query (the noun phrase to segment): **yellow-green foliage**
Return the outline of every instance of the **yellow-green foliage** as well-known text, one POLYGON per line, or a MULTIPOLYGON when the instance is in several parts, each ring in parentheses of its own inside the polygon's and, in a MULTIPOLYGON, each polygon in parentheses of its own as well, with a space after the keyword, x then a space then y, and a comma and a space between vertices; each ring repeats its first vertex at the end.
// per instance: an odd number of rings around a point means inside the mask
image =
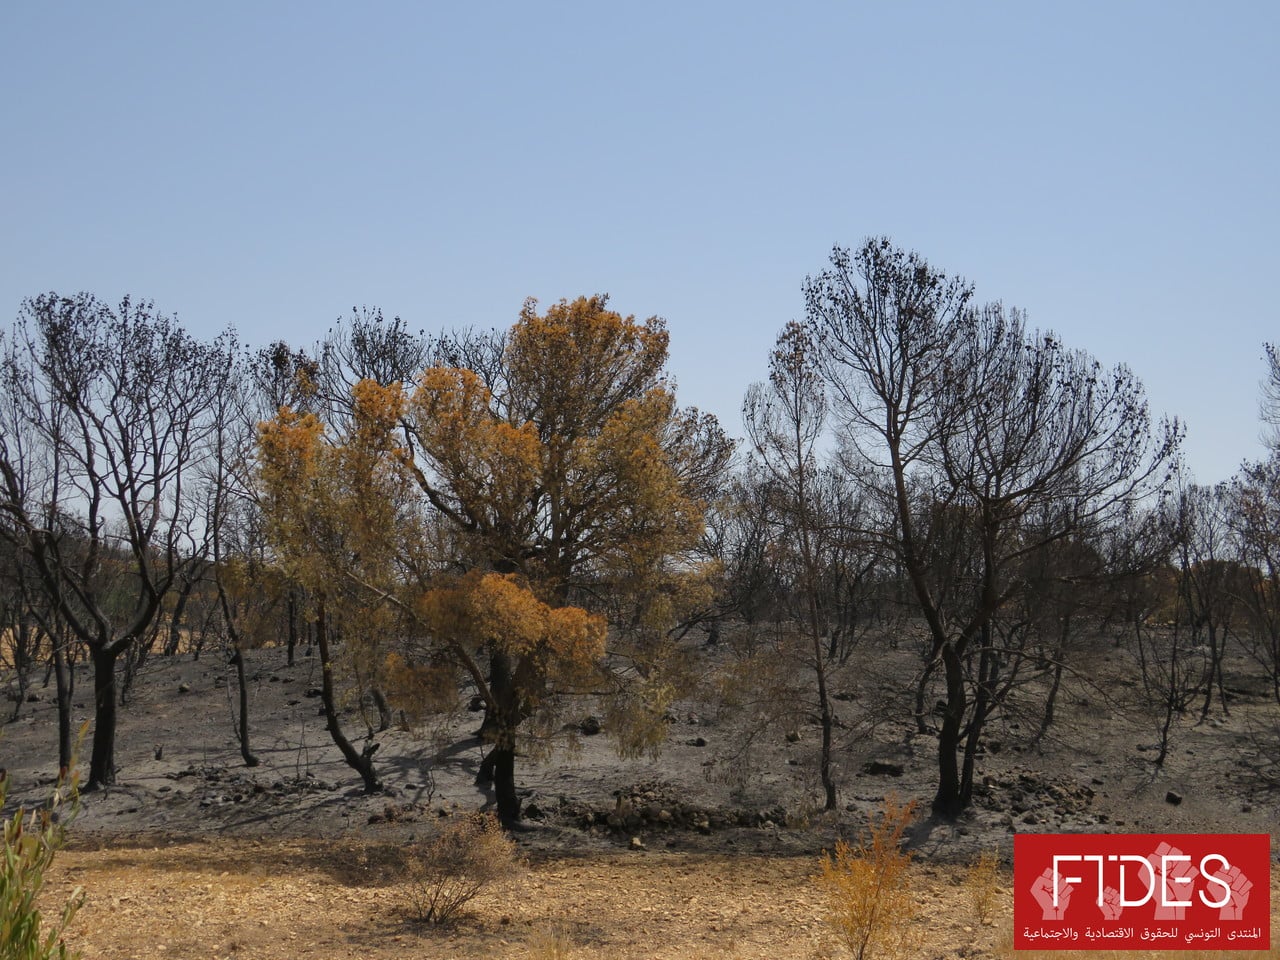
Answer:
POLYGON ((443 925, 455 920, 462 909, 487 886, 511 877, 515 872, 518 864, 515 845, 503 832, 497 820, 491 815, 478 814, 450 822, 434 840, 409 847, 404 854, 404 864, 409 883, 409 907, 413 918, 421 922, 443 925))
POLYGON ((964 887, 975 922, 979 925, 987 925, 993 921, 997 900, 997 883, 999 868, 999 857, 994 851, 985 851, 971 863, 965 874, 964 887))
POLYGON ((915 802, 901 804, 888 797, 866 834, 855 846, 839 840, 833 854, 824 853, 821 875, 816 878, 828 899, 828 921, 840 941, 858 959, 907 956, 911 953, 911 922, 917 909, 908 874, 910 855, 902 847, 903 833, 914 817, 915 802))
MULTIPOLYGON (((66 947, 62 936, 83 901, 83 895, 78 888, 66 902, 56 922, 46 922, 35 904, 55 855, 65 842, 65 816, 60 816, 61 808, 75 808, 76 783, 73 777, 59 781, 48 806, 33 810, 19 808, 3 822, 3 858, 0 862, 0 956, 6 960, 67 960, 80 956, 66 947)), ((0 772, 0 807, 4 806, 8 791, 8 779, 0 772)))

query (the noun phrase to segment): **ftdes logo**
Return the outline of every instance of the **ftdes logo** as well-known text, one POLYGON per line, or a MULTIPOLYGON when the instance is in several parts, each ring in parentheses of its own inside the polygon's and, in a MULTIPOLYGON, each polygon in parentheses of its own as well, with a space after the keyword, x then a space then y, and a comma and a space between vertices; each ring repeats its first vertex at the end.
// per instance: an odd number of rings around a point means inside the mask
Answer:
POLYGON ((1270 950, 1270 837, 1266 834, 1017 834, 1014 839, 1014 945, 1016 949, 1270 950))

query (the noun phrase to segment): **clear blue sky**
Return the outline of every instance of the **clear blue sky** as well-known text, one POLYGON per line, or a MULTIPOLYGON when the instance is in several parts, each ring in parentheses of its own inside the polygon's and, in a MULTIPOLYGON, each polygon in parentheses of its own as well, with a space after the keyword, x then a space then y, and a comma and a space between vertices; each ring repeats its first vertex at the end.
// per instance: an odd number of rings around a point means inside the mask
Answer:
POLYGON ((1273 2, 689 3, 5 3, 0 14, 0 318, 11 319, 23 298, 46 290, 146 297, 208 336, 231 323, 247 341, 311 343, 354 305, 377 305, 421 328, 509 325, 527 295, 547 301, 606 291, 621 312, 667 317, 681 400, 717 413, 736 434, 743 390, 763 373, 778 328, 802 313, 801 282, 824 266, 830 247, 883 233, 976 283, 981 299, 1001 299, 1108 363, 1128 362, 1146 382, 1153 407, 1188 422, 1187 456, 1199 480, 1218 481, 1259 452, 1257 406, 1262 341, 1279 339, 1280 5, 1273 2))

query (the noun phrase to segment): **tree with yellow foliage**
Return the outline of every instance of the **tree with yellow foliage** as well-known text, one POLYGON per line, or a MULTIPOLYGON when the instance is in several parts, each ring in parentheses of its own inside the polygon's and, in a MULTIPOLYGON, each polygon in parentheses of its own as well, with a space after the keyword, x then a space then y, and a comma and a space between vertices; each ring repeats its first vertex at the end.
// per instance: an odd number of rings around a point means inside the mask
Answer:
MULTIPOLYGON (((419 642, 394 661, 389 690, 430 686, 440 666, 460 668, 476 687, 487 711, 482 733, 492 746, 485 765, 493 778, 498 814, 508 824, 521 816, 514 776, 517 730, 562 693, 596 686, 611 615, 616 634, 641 641, 634 652, 648 654, 650 690, 670 689, 654 666, 674 617, 705 578, 695 559, 706 504, 733 450, 713 418, 678 409, 666 374, 667 330, 656 317, 642 323, 607 309, 604 296, 561 301, 541 316, 529 300, 500 351, 469 351, 495 361, 489 369, 439 365, 427 369, 409 386, 362 381, 353 388, 353 416, 337 435, 315 417, 285 410, 262 431, 263 478, 278 540, 313 594, 345 582, 398 609, 419 642)), ((661 698, 646 705, 660 716, 661 698)))

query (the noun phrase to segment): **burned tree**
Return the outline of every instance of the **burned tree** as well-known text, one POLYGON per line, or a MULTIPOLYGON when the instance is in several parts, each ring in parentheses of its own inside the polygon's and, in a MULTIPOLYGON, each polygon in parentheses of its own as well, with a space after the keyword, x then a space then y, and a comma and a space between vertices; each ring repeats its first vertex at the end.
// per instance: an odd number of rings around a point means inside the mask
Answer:
POLYGON ((1022 315, 998 305, 973 308, 970 288, 884 240, 870 240, 855 253, 836 249, 829 269, 806 282, 808 324, 821 346, 819 356, 837 406, 845 449, 870 497, 890 507, 893 525, 879 532, 879 543, 904 567, 930 638, 929 660, 942 670, 945 703, 938 735, 939 784, 932 806, 939 815, 955 815, 970 803, 977 747, 984 723, 999 706, 1005 654, 993 630, 995 619, 1024 586, 1017 568, 1039 548, 1106 525, 1129 503, 1147 497, 1164 481, 1181 437, 1176 424, 1151 425, 1141 385, 1126 367, 1106 370, 1084 353, 1067 349, 1053 334, 1028 333, 1022 315), (973 573, 966 589, 939 594, 922 535, 926 511, 941 504, 965 517, 967 562, 973 573))
POLYGON ((204 555, 205 528, 198 479, 214 427, 214 398, 227 382, 232 352, 229 343, 200 344, 150 304, 126 299, 115 309, 84 293, 70 299, 50 294, 26 301, 3 352, 3 379, 7 424, 0 438, 0 505, 15 543, 31 563, 43 592, 72 636, 88 649, 94 672, 95 718, 88 786, 101 787, 115 782, 116 666, 120 657, 155 629, 164 599, 187 566, 204 555))

